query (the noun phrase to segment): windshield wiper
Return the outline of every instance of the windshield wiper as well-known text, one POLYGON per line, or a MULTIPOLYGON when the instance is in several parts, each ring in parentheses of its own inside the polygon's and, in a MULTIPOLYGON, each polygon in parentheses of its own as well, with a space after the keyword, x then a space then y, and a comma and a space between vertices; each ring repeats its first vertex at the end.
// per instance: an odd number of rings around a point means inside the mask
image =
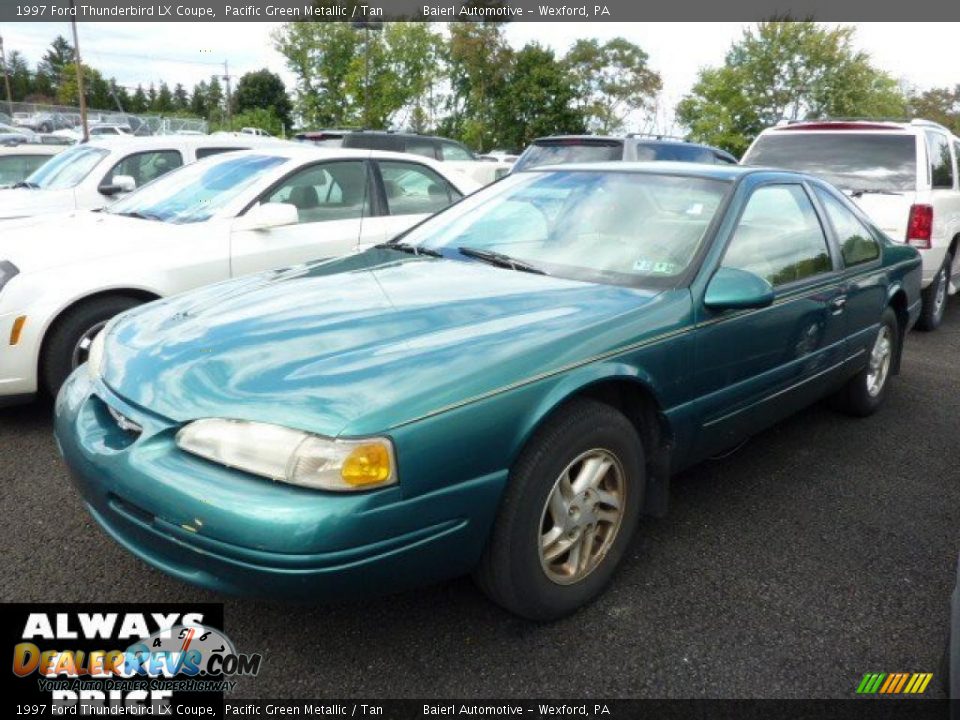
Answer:
POLYGON ((111 214, 139 219, 155 221, 162 221, 163 219, 159 215, 137 211, 117 212, 113 212, 107 211, 111 214))
POLYGON ((466 246, 462 246, 458 248, 460 253, 468 257, 474 258, 496 266, 509 268, 517 271, 526 272, 543 275, 548 275, 545 271, 522 260, 516 259, 504 254, 493 251, 477 249, 466 246))
POLYGON ((429 248, 422 247, 400 242, 389 242, 375 245, 374 248, 392 249, 418 256, 443 257, 439 251, 429 248))
POLYGON ((39 185, 35 183, 26 181, 20 181, 11 186, 14 189, 22 188, 31 189, 39 189, 39 185))
POLYGON ((860 197, 866 194, 895 195, 902 195, 903 191, 895 191, 878 188, 859 188, 857 189, 853 189, 849 191, 851 197, 860 197))

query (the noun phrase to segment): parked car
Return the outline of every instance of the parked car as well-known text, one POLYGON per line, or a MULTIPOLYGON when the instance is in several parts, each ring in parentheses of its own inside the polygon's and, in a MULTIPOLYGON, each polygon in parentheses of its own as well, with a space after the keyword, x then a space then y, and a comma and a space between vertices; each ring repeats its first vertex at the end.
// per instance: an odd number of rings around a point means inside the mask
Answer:
POLYGON ((60 217, 3 230, 0 257, 0 325, 5 343, 0 358, 0 405, 30 398, 41 387, 54 394, 71 369, 84 360, 92 338, 110 317, 137 304, 236 276, 320 258, 344 255, 388 239, 479 187, 471 180, 429 160, 365 151, 327 151, 276 143, 256 150, 223 155, 176 170, 100 212, 80 212, 72 218, 67 232, 60 217))
POLYGON ((640 134, 630 134, 623 137, 584 135, 569 135, 538 138, 531 143, 512 167, 512 172, 519 172, 543 166, 585 162, 626 161, 668 161, 728 165, 738 164, 736 158, 721 149, 668 137, 640 134))
POLYGON ((257 136, 264 137, 274 137, 272 134, 260 128, 254 127, 244 127, 240 129, 240 133, 244 134, 257 136))
POLYGON ((357 131, 353 129, 322 129, 324 130, 306 131, 298 133, 293 137, 297 141, 312 144, 319 147, 342 147, 344 135, 357 131))
POLYGON ((956 294, 960 272, 960 189, 957 162, 960 151, 960 140, 942 126, 923 120, 904 122, 828 120, 790 123, 764 130, 744 155, 743 164, 787 168, 817 174, 843 190, 895 241, 904 242, 919 249, 923 258, 923 310, 918 327, 932 331, 941 324, 949 295, 956 294))
POLYGON ((461 143, 446 138, 409 133, 361 130, 339 131, 326 130, 313 133, 299 133, 296 139, 324 146, 338 146, 346 148, 363 148, 415 154, 446 163, 452 168, 467 175, 481 184, 488 184, 508 173, 510 165, 506 163, 485 161, 479 159, 471 150, 461 143))
POLYGON ((89 133, 91 137, 98 136, 128 136, 132 135, 132 131, 129 125, 114 123, 100 123, 89 126, 89 133))
POLYGON ((36 136, 33 132, 26 129, 15 126, 7 125, 0 123, 0 145, 6 146, 23 144, 32 140, 36 136))
POLYGON ((65 146, 33 143, 25 143, 12 146, 0 147, 0 189, 12 186, 23 181, 52 157, 63 150, 65 146))
POLYGON ((54 432, 91 516, 127 549, 167 573, 210 589, 319 601, 342 595, 388 591, 473 571, 490 598, 522 616, 544 621, 570 613, 600 593, 626 552, 641 513, 665 511, 669 475, 730 446, 825 395, 856 416, 879 408, 899 367, 902 338, 919 313, 920 259, 915 249, 890 242, 848 199, 820 180, 794 173, 676 163, 608 163, 514 174, 429 219, 393 242, 346 258, 252 276, 147 305, 116 318, 95 340, 86 366, 74 372, 58 397, 54 432))
POLYGON ((97 209, 178 167, 217 153, 253 147, 265 141, 253 137, 233 138, 160 136, 144 138, 135 137, 93 140, 88 143, 77 145, 58 155, 54 161, 46 164, 26 179, 20 188, 0 191, 0 221, 87 209, 97 209))
POLYGON ((39 133, 51 133, 57 130, 68 129, 74 127, 74 123, 71 117, 60 113, 48 112, 38 112, 31 114, 15 113, 14 118, 15 124, 39 133))

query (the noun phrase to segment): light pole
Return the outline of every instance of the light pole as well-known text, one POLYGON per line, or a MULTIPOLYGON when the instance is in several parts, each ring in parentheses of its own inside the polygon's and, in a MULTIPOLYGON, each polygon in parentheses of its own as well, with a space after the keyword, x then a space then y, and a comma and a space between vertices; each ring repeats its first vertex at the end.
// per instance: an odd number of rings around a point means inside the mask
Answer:
POLYGON ((78 34, 76 20, 76 15, 75 0, 70 0, 71 16, 71 22, 74 45, 75 62, 77 79, 77 87, 79 99, 79 105, 84 142, 89 141, 89 132, 86 102, 84 87, 82 63, 79 47, 78 34))
POLYGON ((13 112, 12 97, 8 71, 2 36, 0 36, 0 64, 2 64, 3 70, 7 104, 8 104, 8 113, 12 118, 13 112))
POLYGON ((354 21, 350 24, 356 29, 363 29, 365 34, 364 47, 364 128, 367 129, 370 125, 370 85, 369 68, 370 34, 371 30, 378 31, 382 30, 383 21, 354 21))

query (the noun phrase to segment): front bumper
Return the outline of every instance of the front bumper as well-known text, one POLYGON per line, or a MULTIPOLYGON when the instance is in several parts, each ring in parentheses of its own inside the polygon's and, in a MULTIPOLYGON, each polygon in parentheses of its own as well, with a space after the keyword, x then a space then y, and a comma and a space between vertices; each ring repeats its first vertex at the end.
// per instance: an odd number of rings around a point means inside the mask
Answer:
POLYGON ((36 393, 38 389, 37 373, 38 349, 42 336, 42 329, 38 327, 36 315, 18 312, 0 313, 0 406, 13 404, 36 393), (15 346, 9 343, 15 320, 22 314, 28 315, 18 342, 15 346))
POLYGON ((212 590, 279 599, 322 601, 398 590, 470 572, 479 560, 505 479, 505 472, 468 480, 416 497, 404 497, 401 485, 361 494, 334 494, 275 483, 202 460, 177 449, 173 438, 179 426, 123 401, 80 368, 64 385, 56 406, 55 436, 75 484, 95 520, 122 546, 148 563, 177 578, 212 590), (143 427, 139 437, 119 428, 106 404, 143 427))

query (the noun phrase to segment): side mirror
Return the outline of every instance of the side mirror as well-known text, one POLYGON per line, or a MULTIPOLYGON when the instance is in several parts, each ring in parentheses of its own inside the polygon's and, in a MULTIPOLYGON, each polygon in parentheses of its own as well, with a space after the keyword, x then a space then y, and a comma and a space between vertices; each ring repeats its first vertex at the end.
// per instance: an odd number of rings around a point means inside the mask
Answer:
POLYGON ((294 205, 286 203, 262 203, 253 207, 236 221, 233 229, 240 230, 266 230, 272 228, 299 224, 299 215, 298 210, 294 205))
POLYGON ((768 281, 751 272, 739 269, 721 267, 714 275, 707 287, 704 298, 704 305, 713 310, 744 309, 757 309, 770 306, 774 300, 774 289, 768 281))
POLYGON ((98 191, 102 194, 108 196, 112 196, 117 194, 133 192, 136 188, 136 181, 132 176, 120 175, 116 175, 111 178, 110 183, 100 185, 98 191))

